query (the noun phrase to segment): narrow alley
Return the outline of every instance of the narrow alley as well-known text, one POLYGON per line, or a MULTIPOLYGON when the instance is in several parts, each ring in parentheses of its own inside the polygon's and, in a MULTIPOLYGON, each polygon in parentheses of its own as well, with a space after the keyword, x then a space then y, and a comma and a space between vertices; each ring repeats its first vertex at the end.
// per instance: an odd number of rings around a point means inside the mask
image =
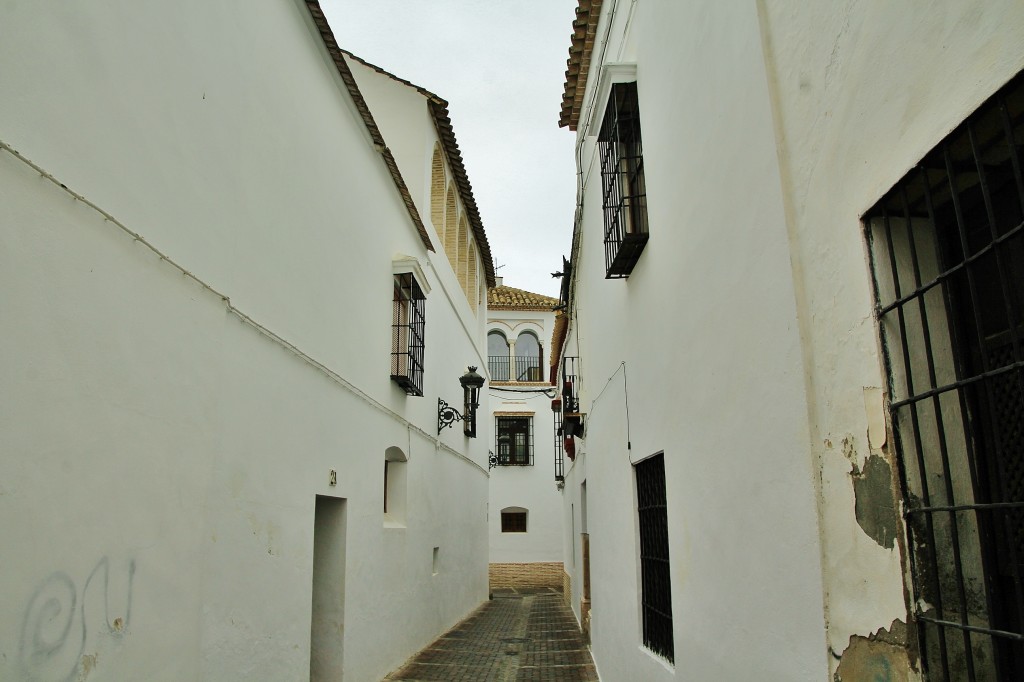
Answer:
POLYGON ((385 679, 394 682, 429 680, 488 682, 557 680, 566 682, 599 680, 595 666, 572 613, 564 603, 562 593, 552 590, 495 590, 495 596, 385 679))

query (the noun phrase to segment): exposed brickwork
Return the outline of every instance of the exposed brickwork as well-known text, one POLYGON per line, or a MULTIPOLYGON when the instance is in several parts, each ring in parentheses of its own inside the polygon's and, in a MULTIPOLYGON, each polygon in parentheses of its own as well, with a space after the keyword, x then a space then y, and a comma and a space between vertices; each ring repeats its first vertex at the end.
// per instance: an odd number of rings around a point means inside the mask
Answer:
POLYGON ((573 613, 566 608, 558 592, 549 590, 526 594, 503 594, 486 603, 469 617, 385 679, 393 681, 435 680, 476 682, 487 681, 595 681, 599 679, 588 649, 582 640, 573 613))
POLYGON ((443 246, 444 243, 445 230, 444 219, 444 209, 446 178, 441 147, 439 143, 436 142, 433 154, 432 163, 431 188, 431 220, 443 246))
POLYGON ((572 585, 570 573, 563 572, 562 579, 562 589, 563 599, 566 606, 571 608, 572 590, 572 585))
POLYGON ((562 588, 563 582, 564 568, 562 562, 537 562, 533 563, 493 563, 489 565, 490 586, 492 590, 506 588, 547 588, 558 590, 562 588))

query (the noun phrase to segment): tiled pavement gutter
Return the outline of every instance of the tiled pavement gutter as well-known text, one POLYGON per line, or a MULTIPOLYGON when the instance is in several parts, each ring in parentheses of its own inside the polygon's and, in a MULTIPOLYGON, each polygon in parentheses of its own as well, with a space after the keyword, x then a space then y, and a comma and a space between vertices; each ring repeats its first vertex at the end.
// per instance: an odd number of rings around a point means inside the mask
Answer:
POLYGON ((393 682, 409 682, 435 680, 454 682, 574 681, 598 681, 596 670, 572 612, 564 605, 561 593, 553 590, 520 591, 495 591, 494 599, 485 603, 468 617, 384 679, 393 682))

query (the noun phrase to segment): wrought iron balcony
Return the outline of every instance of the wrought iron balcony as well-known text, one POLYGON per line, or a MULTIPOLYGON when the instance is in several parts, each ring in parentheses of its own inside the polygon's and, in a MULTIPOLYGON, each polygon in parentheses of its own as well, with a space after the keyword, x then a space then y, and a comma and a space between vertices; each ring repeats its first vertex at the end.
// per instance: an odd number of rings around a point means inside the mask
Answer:
POLYGON ((562 398, 562 408, 563 414, 578 414, 580 410, 579 407, 578 377, 579 365, 579 358, 567 356, 563 358, 562 367, 562 384, 561 388, 562 398))
POLYGON ((506 355, 499 356, 488 356, 488 367, 492 381, 541 382, 545 380, 542 364, 539 357, 531 357, 517 356, 513 358, 506 355))
POLYGON ((536 357, 525 357, 517 356, 515 359, 515 381, 526 382, 539 382, 544 380, 540 358, 536 357))
POLYGON ((510 359, 507 354, 498 356, 488 356, 488 367, 490 375, 492 381, 510 381, 510 359))

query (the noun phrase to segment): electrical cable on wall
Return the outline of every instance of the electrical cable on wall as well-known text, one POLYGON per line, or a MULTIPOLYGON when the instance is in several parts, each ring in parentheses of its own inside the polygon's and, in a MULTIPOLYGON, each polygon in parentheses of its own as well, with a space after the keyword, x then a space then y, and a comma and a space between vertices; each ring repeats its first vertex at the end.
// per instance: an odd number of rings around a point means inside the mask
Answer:
POLYGON ((630 424, 628 400, 628 380, 625 361, 621 361, 619 366, 608 378, 604 386, 598 395, 592 400, 590 408, 589 419, 592 424, 598 402, 621 369, 623 380, 626 431, 627 441, 627 452, 630 463, 633 464, 631 456, 631 441, 630 424))
POLYGON ((303 351, 293 344, 258 322, 232 304, 228 296, 220 292, 162 252, 139 233, 132 230, 113 216, 82 195, 74 191, 5 142, 0 138, 0 149, 7 152, 64 192, 102 216, 105 222, 109 222, 154 254, 204 289, 220 299, 230 313, 262 335, 290 352, 372 407, 394 419, 409 429, 436 443, 438 447, 472 465, 486 476, 490 475, 488 470, 467 456, 442 442, 433 434, 417 426, 401 415, 379 402, 336 372, 303 351))

